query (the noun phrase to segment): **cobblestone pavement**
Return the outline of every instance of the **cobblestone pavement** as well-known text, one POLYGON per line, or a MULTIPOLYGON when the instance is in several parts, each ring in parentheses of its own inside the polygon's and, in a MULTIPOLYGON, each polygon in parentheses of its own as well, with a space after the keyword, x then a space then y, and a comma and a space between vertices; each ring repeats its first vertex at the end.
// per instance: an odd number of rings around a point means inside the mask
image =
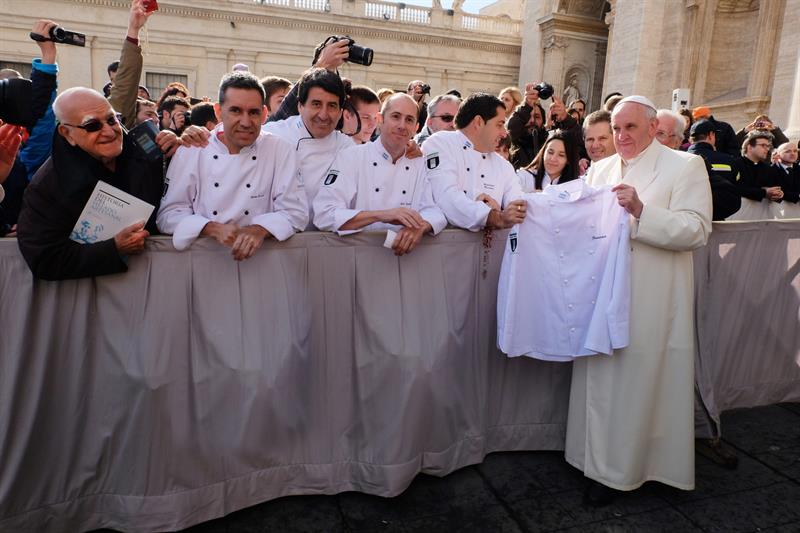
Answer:
POLYGON ((395 498, 382 498, 353 492, 330 496, 287 497, 254 506, 188 529, 183 533, 318 532, 550 532, 737 532, 755 531, 781 533, 800 532, 800 404, 785 404, 732 411, 723 415, 723 441, 739 455, 739 469, 727 471, 698 455, 696 459, 696 490, 687 492, 652 483, 620 497, 611 505, 600 509, 582 506, 583 476, 564 462, 562 452, 515 452, 490 454, 480 465, 463 468, 443 478, 419 475, 405 492, 395 498))

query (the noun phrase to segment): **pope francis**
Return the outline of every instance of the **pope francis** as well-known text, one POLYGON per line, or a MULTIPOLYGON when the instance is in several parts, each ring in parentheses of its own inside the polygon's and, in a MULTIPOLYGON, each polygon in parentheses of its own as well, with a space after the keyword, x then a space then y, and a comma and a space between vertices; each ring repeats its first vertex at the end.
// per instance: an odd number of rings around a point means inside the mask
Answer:
POLYGON ((587 492, 588 503, 601 505, 613 499, 613 490, 634 490, 650 479, 686 490, 694 489, 694 339, 692 250, 705 244, 711 229, 712 201, 708 176, 702 158, 667 148, 654 139, 657 125, 656 108, 646 97, 631 96, 621 100, 612 113, 612 128, 617 154, 592 164, 586 180, 591 185, 613 184, 620 204, 631 214, 631 281, 630 344, 612 355, 584 358, 574 362, 567 428, 565 459, 596 483, 587 492))

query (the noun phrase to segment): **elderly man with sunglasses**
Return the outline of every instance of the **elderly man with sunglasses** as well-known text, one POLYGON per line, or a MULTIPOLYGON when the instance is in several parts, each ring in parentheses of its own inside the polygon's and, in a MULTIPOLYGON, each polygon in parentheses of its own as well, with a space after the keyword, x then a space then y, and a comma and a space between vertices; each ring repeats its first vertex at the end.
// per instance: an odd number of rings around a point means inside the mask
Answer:
POLYGON ((435 96, 428 106, 428 115, 423 129, 413 138, 420 147, 429 136, 440 131, 455 131, 455 125, 454 119, 459 107, 461 101, 458 97, 448 94, 435 96))
MULTIPOLYGON (((127 136, 109 102, 97 91, 80 87, 66 90, 56 98, 53 107, 58 125, 51 156, 34 176, 25 193, 18 223, 18 241, 20 249, 35 277, 50 280, 90 277, 127 271, 127 257, 144 251, 145 237, 155 230, 155 210, 149 221, 134 224, 120 231, 113 239, 89 244, 81 244, 70 239, 70 234, 99 179, 157 207, 162 194, 163 182, 163 160, 149 161, 127 136)), ((176 147, 162 147, 167 153, 176 147)), ((172 138, 173 145, 181 142, 176 138, 172 138)))

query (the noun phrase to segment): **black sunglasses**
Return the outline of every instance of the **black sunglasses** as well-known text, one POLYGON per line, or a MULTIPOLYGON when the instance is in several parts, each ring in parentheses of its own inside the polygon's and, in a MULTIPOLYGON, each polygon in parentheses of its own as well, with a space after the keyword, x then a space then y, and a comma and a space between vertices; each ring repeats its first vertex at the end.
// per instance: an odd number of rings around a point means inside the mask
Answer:
POLYGON ((455 115, 446 114, 444 115, 431 115, 431 118, 438 118, 447 123, 449 123, 453 121, 455 117, 453 116, 455 115))
POLYGON ((62 125, 73 127, 85 130, 86 132, 91 133, 97 132, 102 129, 104 124, 107 124, 112 127, 120 123, 116 115, 111 115, 104 121, 97 119, 92 119, 80 125, 75 125, 64 123, 62 125))

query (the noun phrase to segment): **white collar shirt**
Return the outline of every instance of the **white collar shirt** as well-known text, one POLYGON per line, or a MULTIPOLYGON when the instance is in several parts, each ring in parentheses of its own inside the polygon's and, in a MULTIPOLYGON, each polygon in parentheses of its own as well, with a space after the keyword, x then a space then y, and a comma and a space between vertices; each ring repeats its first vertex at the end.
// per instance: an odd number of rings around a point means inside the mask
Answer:
POLYGON ((470 140, 460 131, 440 131, 429 137, 422 146, 425 158, 428 177, 432 188, 434 201, 441 208, 451 225, 477 232, 484 227, 490 210, 489 206, 476 198, 483 193, 494 199, 501 207, 505 207, 512 201, 522 198, 523 193, 512 165, 498 154, 494 152, 482 153, 476 150, 470 140))
MULTIPOLYGON (((516 171, 522 191, 526 193, 536 192, 535 181, 535 170, 531 170, 523 168, 516 171)), ((542 182, 542 190, 546 189, 553 184, 549 174, 545 173, 542 182)))
MULTIPOLYGON (((356 145, 350 137, 336 130, 324 138, 314 138, 307 129, 300 115, 296 115, 281 121, 268 122, 262 126, 262 131, 272 133, 287 141, 296 150, 298 165, 298 177, 300 185, 304 188, 309 204, 309 208, 313 208, 313 201, 339 152, 356 145)), ((313 210, 309 214, 309 221, 313 221, 313 210)))
POLYGON ((302 188, 298 185, 295 152, 289 144, 275 135, 262 133, 252 145, 242 148, 239 154, 231 154, 219 137, 224 130, 221 123, 213 130, 207 147, 180 147, 170 163, 165 182, 165 190, 157 217, 157 225, 162 232, 173 235, 173 245, 180 250, 187 248, 199 235, 208 222, 233 223, 240 226, 260 225, 278 240, 284 240, 306 227, 308 220, 308 203, 302 188))
POLYGON ((582 180, 574 180, 563 184, 550 186, 545 192, 524 195, 529 205, 525 220, 511 230, 504 254, 498 288, 498 347, 510 357, 524 356, 553 361, 569 361, 576 357, 610 353, 627 345, 629 340, 630 272, 629 216, 619 205, 610 185, 594 189, 582 180))
POLYGON ((382 223, 374 223, 358 230, 340 230, 341 226, 364 210, 383 210, 401 207, 411 208, 419 212, 422 218, 431 224, 434 234, 438 233, 448 224, 441 210, 434 204, 423 157, 409 159, 404 155, 394 162, 379 138, 374 142, 352 147, 342 152, 332 166, 321 188, 314 201, 313 210, 315 214, 314 225, 321 230, 335 231, 343 235, 365 230, 374 231, 385 229, 399 229, 397 225, 382 223))

